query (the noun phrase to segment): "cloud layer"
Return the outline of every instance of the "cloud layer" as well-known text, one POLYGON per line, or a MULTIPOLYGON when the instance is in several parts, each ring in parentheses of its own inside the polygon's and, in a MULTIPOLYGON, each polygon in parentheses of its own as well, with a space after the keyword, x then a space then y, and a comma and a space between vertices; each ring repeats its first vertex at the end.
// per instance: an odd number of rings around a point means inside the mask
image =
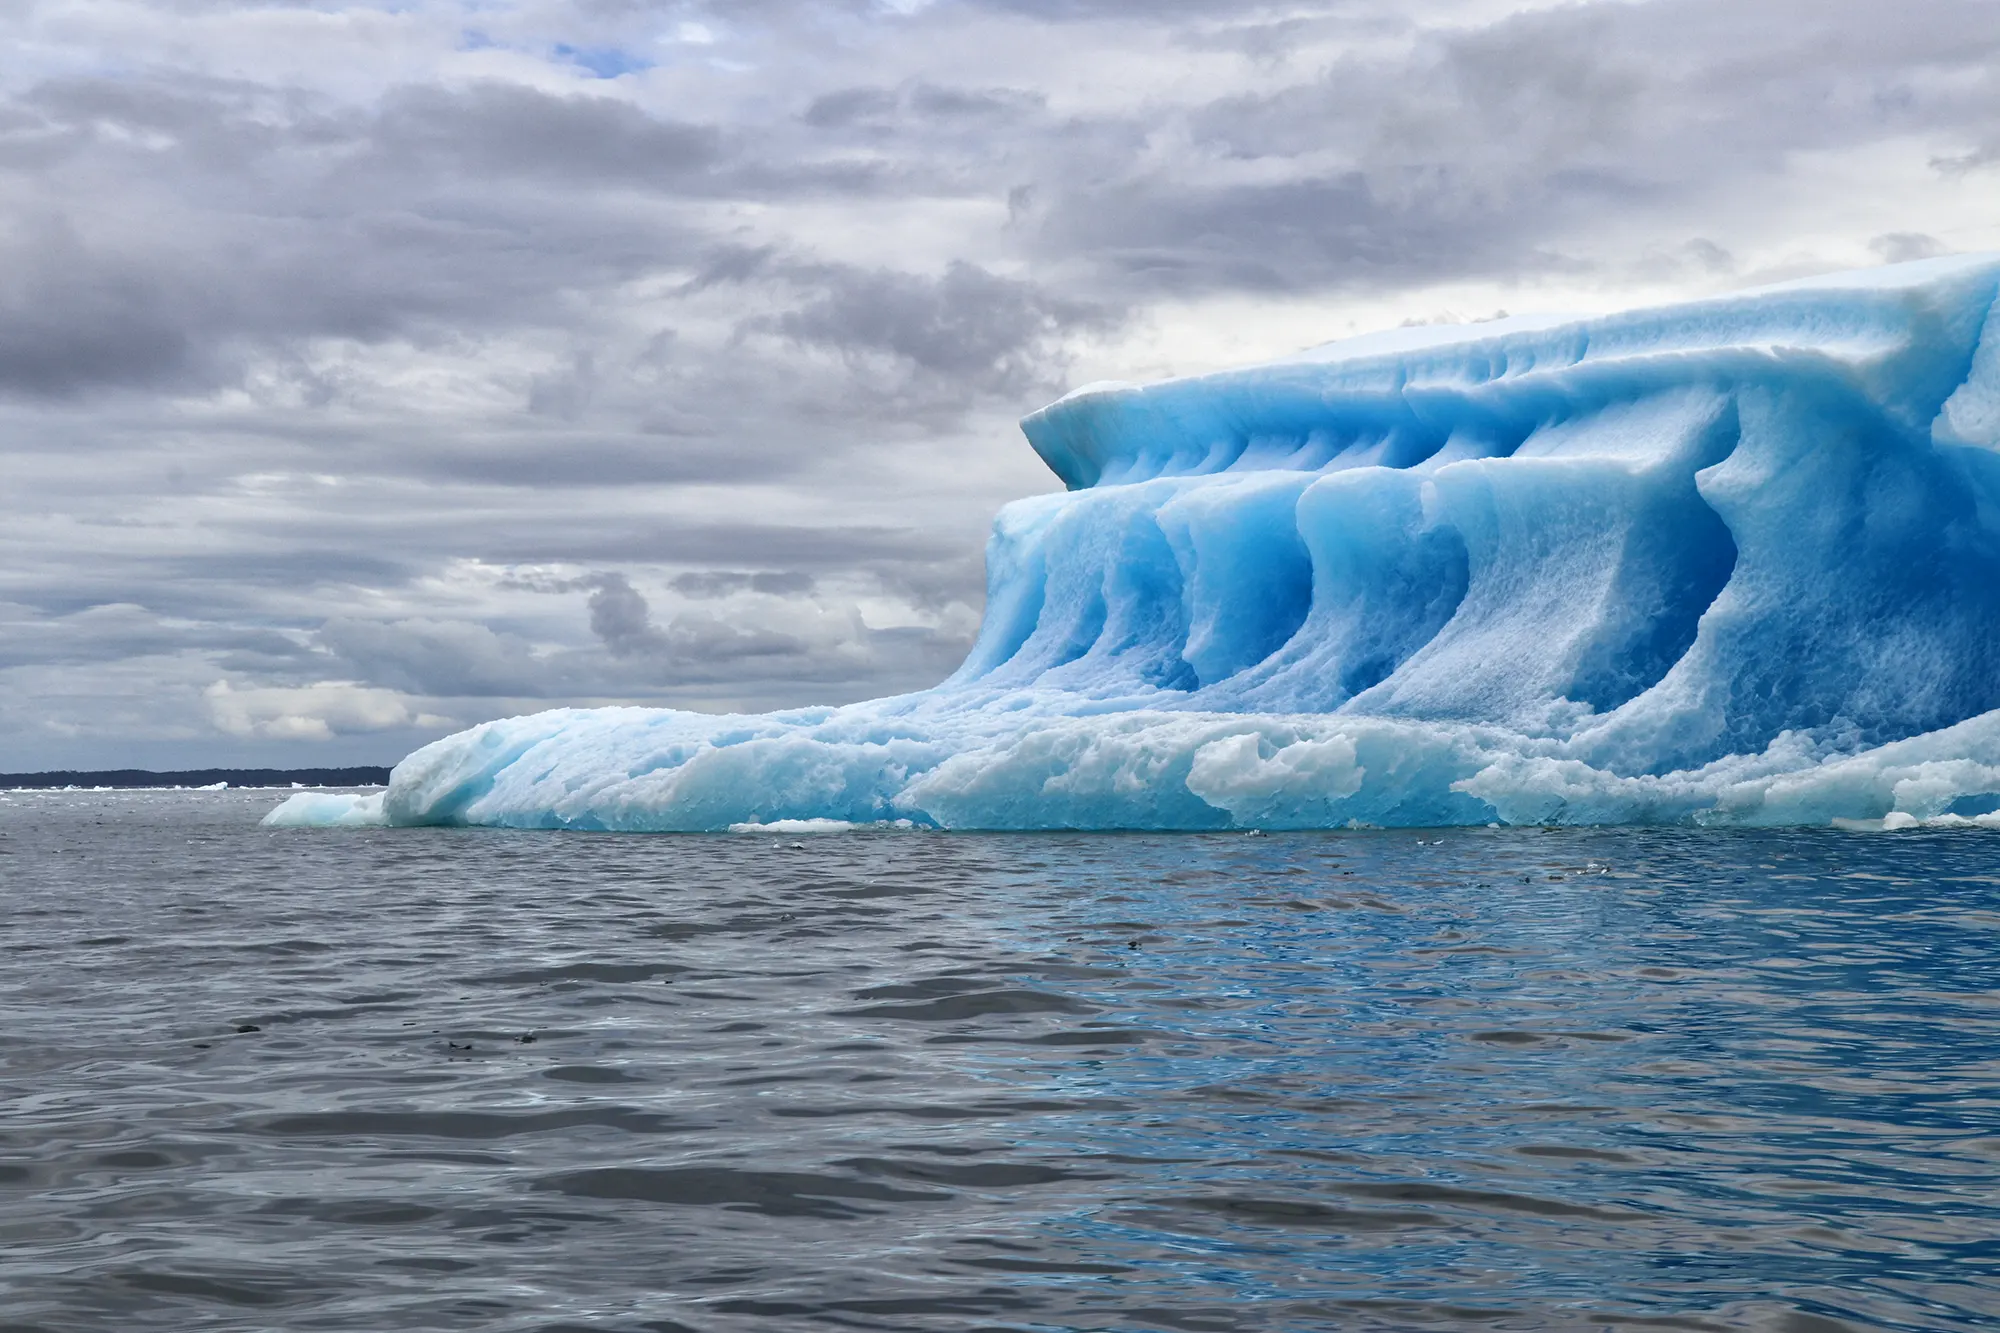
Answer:
POLYGON ((1987 0, 1645 0, 1559 5, 1452 0, 1342 0, 1292 5, 1097 0, 317 6, 49 1, 0 10, 0 437, 10 480, 0 504, 0 767, 389 760, 444 727, 555 703, 624 700, 718 709, 841 700, 923 685, 949 671, 977 624, 985 518, 1000 501, 1051 486, 1011 423, 1075 382, 1203 370, 1386 324, 1540 307, 1599 307, 1925 253, 2000 247, 1990 203, 2000 179, 2000 35, 1987 0))

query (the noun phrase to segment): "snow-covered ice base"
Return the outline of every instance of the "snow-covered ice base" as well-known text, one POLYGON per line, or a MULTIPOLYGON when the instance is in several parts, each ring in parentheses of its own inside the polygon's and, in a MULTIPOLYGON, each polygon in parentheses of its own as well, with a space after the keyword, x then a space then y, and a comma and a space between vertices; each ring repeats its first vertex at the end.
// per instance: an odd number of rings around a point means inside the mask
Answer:
POLYGON ((1094 385, 1025 420, 1028 439, 1070 490, 1007 505, 988 544, 988 610, 980 638, 960 671, 931 691, 847 706, 739 717, 629 708, 555 711, 483 724, 416 751, 377 797, 294 796, 269 816, 271 825, 462 824, 613 830, 722 830, 809 820, 971 828, 1259 828, 1516 823, 2000 825, 2000 257, 1898 265, 1656 310, 1570 321, 1525 318, 1351 339, 1269 366, 1147 386, 1094 385))

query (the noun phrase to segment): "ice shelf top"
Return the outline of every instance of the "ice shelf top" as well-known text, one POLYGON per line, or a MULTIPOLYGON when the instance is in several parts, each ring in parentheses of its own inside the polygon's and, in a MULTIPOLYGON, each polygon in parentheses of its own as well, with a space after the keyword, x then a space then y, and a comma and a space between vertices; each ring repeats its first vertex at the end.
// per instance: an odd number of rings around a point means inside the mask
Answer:
POLYGON ((1230 470, 1318 470, 1371 464, 1407 468, 1459 458, 1509 455, 1536 430, 1564 417, 1677 388, 1737 389, 1833 376, 1908 429, 1929 430, 1938 442, 2000 447, 2000 332, 1993 328, 2000 253, 1943 258, 1824 276, 1673 305, 1595 316, 1520 315, 1481 323, 1393 329, 1334 342, 1273 363, 1143 386, 1115 383, 1089 384, 1025 418, 1021 427, 1036 451, 1070 489, 1230 470))

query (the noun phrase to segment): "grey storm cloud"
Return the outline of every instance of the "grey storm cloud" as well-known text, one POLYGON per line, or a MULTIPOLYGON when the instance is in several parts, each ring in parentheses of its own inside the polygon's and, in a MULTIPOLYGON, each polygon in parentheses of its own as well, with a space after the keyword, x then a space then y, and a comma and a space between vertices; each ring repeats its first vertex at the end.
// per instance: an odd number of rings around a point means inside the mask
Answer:
POLYGON ((666 645, 666 638, 652 623, 649 604, 623 574, 602 574, 581 581, 591 588, 588 604, 591 630, 614 656, 622 657, 662 650, 666 645))
POLYGON ((1527 273, 1577 262, 1562 251, 1592 221, 1720 202, 1752 180, 1777 174, 1790 155, 1948 126, 1968 137, 2000 111, 2000 91, 1983 72, 2000 53, 2000 28, 1975 29, 1974 7, 1963 0, 1932 0, 1912 11, 1862 3, 1740 5, 1717 0, 1569 6, 1428 34, 1393 58, 1347 54, 1309 79, 1232 94, 1188 110, 1190 151, 1218 163, 1261 164, 1266 170, 1190 182, 1183 163, 1084 173, 1047 208, 1042 233, 1047 250, 1094 253, 1133 283, 1209 290, 1368 287, 1495 272, 1527 273), (1307 170, 1268 171, 1284 163, 1311 164, 1307 170))
POLYGON ((811 574, 802 571, 752 572, 706 570, 692 571, 675 576, 670 582, 673 589, 685 596, 698 599, 712 599, 747 590, 778 596, 811 594, 817 585, 811 574))
POLYGON ((1109 322, 1105 313, 1086 303, 1056 296, 1030 283, 998 276, 972 264, 956 260, 937 278, 886 270, 827 269, 800 276, 815 294, 802 306, 777 316, 769 325, 789 338, 848 354, 885 354, 952 383, 1001 394, 1044 387, 1044 369, 1059 364, 1060 339, 1077 328, 1109 322))
POLYGON ((921 82, 900 90, 862 86, 837 90, 814 98, 801 116, 807 125, 823 129, 843 129, 867 125, 887 127, 901 121, 929 122, 967 120, 988 123, 996 119, 1013 119, 1044 110, 1048 98, 1032 90, 1005 88, 952 88, 921 82))
POLYGON ((484 84, 462 91, 403 87, 390 96, 366 134, 367 147, 378 164, 422 173, 602 186, 617 183, 647 190, 671 189, 715 166, 721 155, 721 133, 714 127, 656 117, 617 99, 584 95, 554 96, 538 90, 502 84, 484 84))
POLYGON ((591 587, 588 605, 591 630, 615 658, 651 657, 693 666, 726 667, 744 658, 806 655, 809 645, 798 637, 765 627, 736 625, 705 611, 683 613, 663 627, 654 625, 648 600, 620 573, 593 575, 582 581, 591 587))
POLYGON ((317 633, 317 643, 347 667, 377 684, 430 697, 532 696, 541 693, 546 671, 532 656, 532 645, 521 637, 472 622, 411 619, 388 621, 340 617, 327 620, 317 633))
POLYGON ((858 87, 823 94, 812 101, 803 114, 806 123, 817 128, 828 129, 846 128, 859 122, 889 117, 899 109, 900 100, 896 93, 886 89, 858 87))
POLYGON ((2000 244, 1988 205, 2000 165, 2000 32, 1989 0, 1628 0, 1560 5, 1384 0, 1288 4, 1178 0, 742 0, 672 6, 422 0, 389 11, 220 2, 137 11, 47 0, 0 17, 0 447, 10 479, 0 505, 0 768, 179 761, 387 759, 452 722, 567 701, 761 708, 914 689, 949 672, 976 628, 986 521, 999 502, 1055 485, 1014 431, 1016 418, 1078 382, 1202 369, 1442 308, 1624 299, 2000 244), (395 691, 409 724, 358 737, 309 723, 343 691, 395 691))

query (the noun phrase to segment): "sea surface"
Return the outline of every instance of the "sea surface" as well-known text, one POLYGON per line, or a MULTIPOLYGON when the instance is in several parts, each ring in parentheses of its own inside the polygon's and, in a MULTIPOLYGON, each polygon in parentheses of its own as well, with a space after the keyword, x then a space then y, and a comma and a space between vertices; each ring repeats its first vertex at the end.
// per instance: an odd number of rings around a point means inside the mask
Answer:
POLYGON ((613 836, 446 830, 264 831, 276 792, 13 793, 0 798, 0 1327, 9 1330, 724 1330, 1989 1329, 2000 1325, 2000 833, 1509 829, 1266 835, 973 835, 883 831, 817 835, 613 836))

